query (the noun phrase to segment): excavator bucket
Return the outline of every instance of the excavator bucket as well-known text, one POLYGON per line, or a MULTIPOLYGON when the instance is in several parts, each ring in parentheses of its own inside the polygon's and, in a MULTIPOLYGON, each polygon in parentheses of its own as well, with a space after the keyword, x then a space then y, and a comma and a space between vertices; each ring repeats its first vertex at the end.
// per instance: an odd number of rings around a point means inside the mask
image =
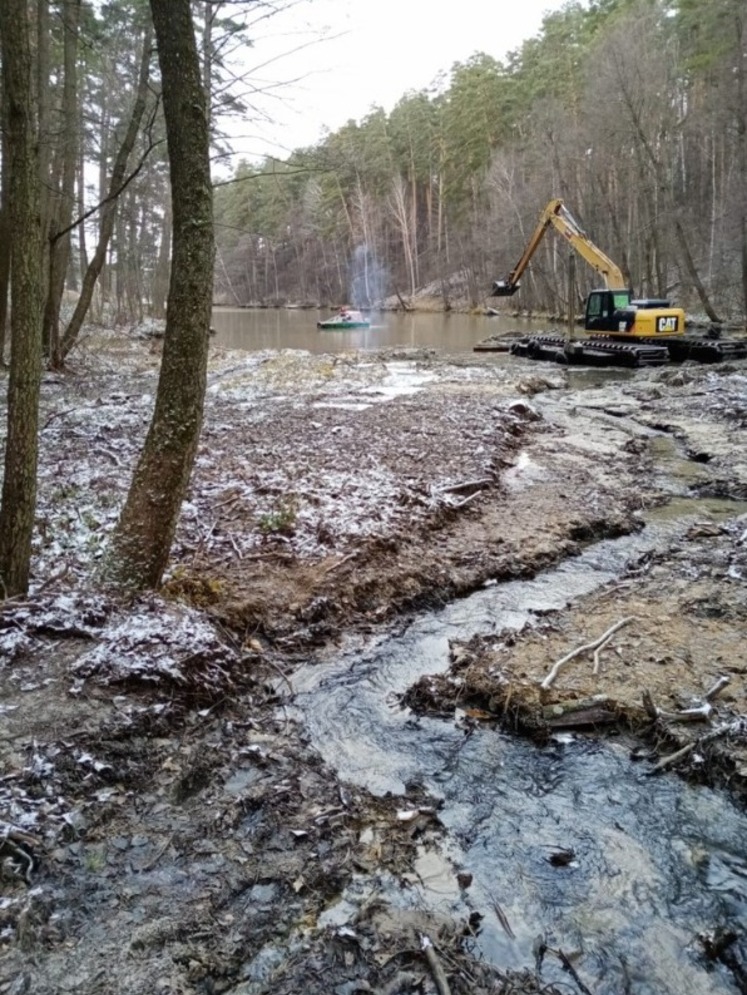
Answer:
POLYGON ((518 282, 514 283, 503 280, 497 280, 499 281, 494 281, 492 295, 490 296, 501 297, 511 296, 518 291, 520 285, 518 282))

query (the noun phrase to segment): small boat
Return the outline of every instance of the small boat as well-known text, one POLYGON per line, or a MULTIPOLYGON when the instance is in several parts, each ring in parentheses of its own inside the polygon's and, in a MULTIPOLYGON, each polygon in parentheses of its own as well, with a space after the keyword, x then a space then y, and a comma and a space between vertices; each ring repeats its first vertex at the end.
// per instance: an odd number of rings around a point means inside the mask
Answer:
POLYGON ((343 308, 335 315, 327 319, 317 322, 317 327, 322 330, 340 330, 370 328, 370 322, 360 311, 347 308, 343 308))

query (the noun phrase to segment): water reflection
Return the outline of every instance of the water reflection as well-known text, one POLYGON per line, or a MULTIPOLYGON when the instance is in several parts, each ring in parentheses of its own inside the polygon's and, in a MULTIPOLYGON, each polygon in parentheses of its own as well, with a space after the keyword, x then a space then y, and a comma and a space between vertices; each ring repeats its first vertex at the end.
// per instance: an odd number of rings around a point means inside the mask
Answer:
POLYGON ((493 335, 524 334, 548 329, 547 323, 507 317, 489 317, 481 315, 430 313, 388 313, 371 315, 371 328, 342 331, 319 331, 316 322, 330 316, 328 311, 310 310, 215 308, 212 315, 212 325, 216 332, 212 342, 222 348, 255 351, 270 349, 299 349, 319 354, 398 347, 431 348, 449 353, 470 352, 477 343, 493 335))

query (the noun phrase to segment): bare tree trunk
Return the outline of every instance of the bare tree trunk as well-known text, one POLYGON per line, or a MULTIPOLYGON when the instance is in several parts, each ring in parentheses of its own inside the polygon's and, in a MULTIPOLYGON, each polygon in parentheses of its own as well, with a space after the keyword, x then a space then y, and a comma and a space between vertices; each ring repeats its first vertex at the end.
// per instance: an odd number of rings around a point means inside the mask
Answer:
MULTIPOLYGON (((78 270, 76 274, 75 283, 76 288, 80 286, 88 266, 88 257, 86 240, 85 223, 81 222, 77 228, 78 252, 79 256, 78 263, 78 270)), ((85 164, 83 152, 83 143, 79 142, 78 148, 79 158, 77 169, 77 190, 78 212, 80 217, 84 216, 86 208, 85 189, 85 164)), ((82 122, 82 106, 79 111, 78 134, 83 135, 82 122)))
POLYGON ((105 262, 110 239, 115 225, 118 198, 125 179, 128 160, 134 145, 147 102, 152 39, 150 30, 145 30, 137 92, 126 134, 118 151, 110 179, 108 196, 102 207, 100 231, 97 247, 83 278, 80 295, 73 314, 61 340, 60 347, 60 358, 63 362, 75 343, 90 305, 97 280, 105 262))
POLYGON ((37 124, 39 144, 40 206, 42 221, 42 233, 46 232, 48 223, 48 193, 52 159, 51 116, 51 95, 49 82, 51 59, 49 0, 36 0, 36 76, 35 80, 37 108, 37 124))
POLYGON ((737 151, 740 178, 739 215, 742 295, 743 312, 747 315, 747 52, 745 48, 747 44, 747 16, 743 12, 735 17, 735 33, 739 43, 736 56, 737 105, 736 114, 737 137, 738 146, 737 151))
POLYGON ((0 5, 0 41, 7 113, 10 180, 9 196, 11 229, 14 233, 11 250, 11 361, 8 391, 8 424, 0 516, 0 582, 4 597, 27 593, 29 583, 31 548, 36 503, 38 446, 38 409, 41 372, 41 243, 39 160, 33 108, 30 32, 27 0, 4 0, 0 5))
POLYGON ((214 50, 213 37, 213 27, 222 4, 213 4, 208 0, 203 3, 204 28, 202 42, 202 75, 208 119, 208 128, 210 133, 212 126, 212 74, 214 50))
POLYGON ((404 254, 410 296, 414 296, 416 290, 415 271, 412 234, 410 228, 411 215, 408 209, 406 201, 406 186, 401 176, 396 176, 392 182, 391 192, 389 200, 391 213, 400 235, 404 254))
POLYGON ((214 252, 208 118, 189 0, 150 0, 158 46, 170 165, 173 223, 173 256, 162 364, 153 418, 122 514, 114 531, 103 569, 106 579, 121 590, 134 591, 158 586, 166 566, 181 505, 185 496, 202 426, 211 310, 214 252))
POLYGON ((47 345, 52 367, 61 365, 59 333, 60 310, 70 255, 70 225, 74 208, 76 166, 78 157, 77 54, 81 0, 69 0, 65 8, 63 117, 62 180, 54 211, 50 220, 49 276, 43 324, 43 340, 47 345), (64 232, 61 236, 55 238, 55 232, 64 232))
POLYGON ((166 314, 166 300, 169 277, 171 250, 171 216, 170 205, 165 207, 161 230, 161 236, 158 256, 153 283, 153 297, 151 311, 154 318, 163 319, 166 314))
MULTIPOLYGON (((37 109, 36 120, 38 143, 38 165, 40 185, 39 190, 42 239, 42 282, 46 282, 49 263, 49 240, 50 226, 55 200, 53 193, 54 187, 53 178, 54 143, 52 136, 52 98, 50 85, 51 65, 51 41, 49 0, 36 0, 36 35, 35 80, 37 109)), ((42 324, 43 352, 48 352, 49 344, 42 324)), ((41 286, 40 291, 44 298, 47 287, 41 286)))
MULTIPOLYGON (((109 98, 105 93, 99 122, 98 179, 98 203, 104 203, 111 188, 108 170, 109 168, 111 138, 110 134, 111 114, 108 102, 109 98)), ((107 251, 105 250, 101 264, 98 280, 100 312, 102 313, 109 299, 110 283, 109 267, 107 263, 107 251)), ((109 223, 103 211, 99 215, 98 241, 101 241, 105 223, 109 223)), ((91 263, 89 262, 81 277, 81 291, 84 286, 91 263)), ((95 285, 91 289, 92 295, 95 285)))
POLYGON ((139 205, 131 190, 130 194, 129 221, 127 228, 127 251, 126 255, 127 267, 127 277, 128 307, 130 314, 136 321, 141 322, 144 316, 143 304, 144 296, 144 290, 141 277, 142 269, 142 261, 140 248, 142 241, 140 236, 142 219, 140 215, 139 205))
POLYGON ((411 202, 410 206, 411 214, 410 222, 411 242, 411 249, 413 261, 414 275, 414 281, 416 288, 420 283, 420 272, 418 238, 418 192, 414 156, 411 150, 411 173, 410 192, 411 202))
POLYGON ((10 215, 9 192, 9 155, 7 141, 7 96, 3 95, 1 111, 2 117, 2 127, 0 137, 0 292, 0 366, 5 366, 5 349, 8 312, 7 306, 10 272, 10 215))
POLYGON ((685 267, 697 291, 700 300, 710 320, 719 325, 721 321, 714 309, 703 283, 700 277, 691 254, 684 229, 681 223, 678 219, 675 225, 685 267))

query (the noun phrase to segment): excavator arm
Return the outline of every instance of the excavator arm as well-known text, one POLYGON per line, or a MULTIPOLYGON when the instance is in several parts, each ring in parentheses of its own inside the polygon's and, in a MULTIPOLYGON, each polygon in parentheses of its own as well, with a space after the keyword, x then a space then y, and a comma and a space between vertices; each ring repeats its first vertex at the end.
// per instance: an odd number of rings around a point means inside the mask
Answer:
POLYGON ((553 199, 546 206, 532 235, 520 259, 506 279, 494 282, 492 296, 512 296, 519 288, 521 278, 548 228, 552 226, 567 240, 575 251, 580 255, 603 277, 606 287, 611 290, 619 290, 626 289, 626 282, 620 269, 609 257, 592 242, 560 199, 553 199))

